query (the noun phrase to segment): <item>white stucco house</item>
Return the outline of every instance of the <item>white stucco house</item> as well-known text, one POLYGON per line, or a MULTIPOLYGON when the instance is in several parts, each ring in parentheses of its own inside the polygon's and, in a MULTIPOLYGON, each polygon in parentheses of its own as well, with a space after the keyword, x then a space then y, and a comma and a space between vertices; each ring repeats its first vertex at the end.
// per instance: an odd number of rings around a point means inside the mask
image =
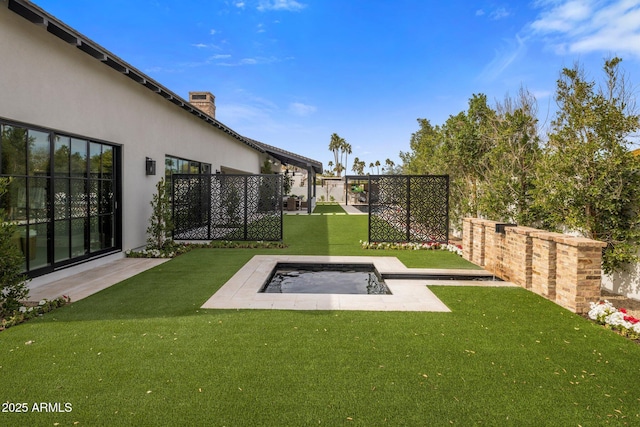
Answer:
POLYGON ((174 172, 200 174, 206 173, 259 174, 264 160, 303 167, 312 175, 323 170, 321 163, 248 138, 215 119, 215 98, 210 92, 191 92, 188 100, 181 97, 29 1, 19 0, 0 0, 0 177, 12 178, 10 191, 0 200, 0 204, 19 226, 20 245, 25 256, 25 272, 32 277, 49 274, 71 266, 110 256, 122 256, 123 251, 144 246, 151 208, 150 204, 158 180, 174 172))

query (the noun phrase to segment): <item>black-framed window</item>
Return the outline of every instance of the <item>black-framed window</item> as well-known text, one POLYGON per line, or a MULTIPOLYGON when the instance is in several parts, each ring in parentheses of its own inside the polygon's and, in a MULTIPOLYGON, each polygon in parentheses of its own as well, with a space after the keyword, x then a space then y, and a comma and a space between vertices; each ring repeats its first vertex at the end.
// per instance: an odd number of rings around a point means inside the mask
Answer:
POLYGON ((121 248, 119 233, 120 217, 118 212, 120 147, 113 144, 65 134, 28 125, 0 121, 0 177, 7 177, 11 179, 9 190, 0 202, 11 220, 18 224, 13 239, 24 255, 24 271, 31 276, 43 274, 65 265, 121 248))
POLYGON ((171 180, 171 175, 175 173, 184 174, 206 174, 211 173, 211 164, 182 158, 169 155, 165 155, 165 179, 168 184, 171 180))

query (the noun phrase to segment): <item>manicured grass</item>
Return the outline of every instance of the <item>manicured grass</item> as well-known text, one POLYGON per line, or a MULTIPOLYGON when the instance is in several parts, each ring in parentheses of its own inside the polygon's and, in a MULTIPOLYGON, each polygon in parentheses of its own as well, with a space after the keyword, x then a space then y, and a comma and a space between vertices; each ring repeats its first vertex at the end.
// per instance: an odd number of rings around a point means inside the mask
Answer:
POLYGON ((327 204, 316 204, 316 208, 315 206, 313 213, 345 213, 344 209, 338 204, 336 203, 331 203, 327 204))
POLYGON ((341 425, 632 425, 640 423, 640 346, 520 288, 431 287, 452 310, 448 313, 240 310, 202 310, 198 307, 253 255, 261 253, 360 255, 397 255, 404 263, 425 266, 441 262, 464 265, 456 255, 429 251, 365 251, 356 240, 366 227, 366 216, 293 216, 284 218, 288 248, 267 250, 225 249, 196 250, 57 311, 0 333, 0 401, 16 403, 71 402, 72 413, 0 413, 0 425, 142 425, 224 425, 228 426, 341 425))

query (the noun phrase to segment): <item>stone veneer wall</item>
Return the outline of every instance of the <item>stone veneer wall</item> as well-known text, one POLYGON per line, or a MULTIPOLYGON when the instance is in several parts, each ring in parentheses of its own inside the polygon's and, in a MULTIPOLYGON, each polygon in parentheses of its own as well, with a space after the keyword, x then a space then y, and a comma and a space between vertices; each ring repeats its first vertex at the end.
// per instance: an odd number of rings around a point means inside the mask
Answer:
POLYGON ((589 309, 589 302, 599 300, 601 284, 601 250, 607 244, 595 240, 544 231, 529 227, 511 226, 504 227, 504 233, 495 231, 498 222, 479 218, 464 218, 463 223, 463 257, 501 278, 537 293, 576 313, 586 313, 589 309))

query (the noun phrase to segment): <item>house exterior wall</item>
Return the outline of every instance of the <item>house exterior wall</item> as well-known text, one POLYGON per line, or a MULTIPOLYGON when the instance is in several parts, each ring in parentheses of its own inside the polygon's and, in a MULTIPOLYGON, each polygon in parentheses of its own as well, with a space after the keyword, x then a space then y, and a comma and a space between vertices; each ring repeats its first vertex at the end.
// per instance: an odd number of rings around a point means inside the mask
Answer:
POLYGON ((249 173, 259 173, 263 154, 168 101, 157 94, 46 31, 44 27, 35 25, 9 10, 6 2, 0 2, 0 57, 3 65, 0 69, 0 118, 119 145, 122 151, 122 248, 126 250, 142 246, 146 243, 146 230, 151 212, 150 202, 157 182, 163 177, 165 154, 212 164, 212 171, 225 167, 249 173), (147 156, 156 161, 157 169, 156 175, 145 175, 145 160, 147 156))

